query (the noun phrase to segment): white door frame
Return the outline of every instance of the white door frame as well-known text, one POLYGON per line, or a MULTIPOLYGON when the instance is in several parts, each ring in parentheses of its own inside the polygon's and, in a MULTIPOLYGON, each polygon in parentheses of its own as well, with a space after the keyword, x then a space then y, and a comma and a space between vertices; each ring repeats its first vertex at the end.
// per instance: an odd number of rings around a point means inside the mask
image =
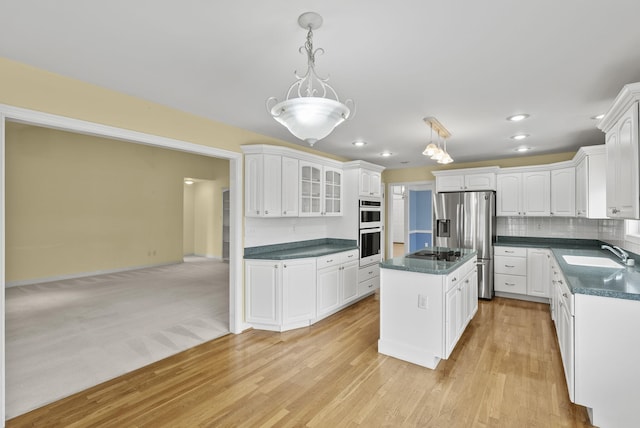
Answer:
MULTIPOLYGON (((402 182, 386 183, 387 187, 387 194, 392 195, 392 186, 405 186, 405 191, 414 190, 430 190, 435 194, 435 181, 419 181, 417 182, 402 182)), ((404 223, 405 253, 408 252, 409 244, 409 240, 408 217, 409 213, 408 206, 408 197, 406 197, 405 202, 404 217, 403 221, 404 223)), ((385 224, 389 225, 388 229, 392 227, 393 221, 393 197, 387 198, 387 209, 388 217, 385 224)), ((393 256, 393 239, 389 239, 386 246, 387 250, 387 254, 391 255, 391 259, 393 256)))
POLYGON ((243 155, 240 153, 149 134, 94 123, 7 105, 0 104, 0 291, 0 353, 0 421, 4 427, 5 416, 5 306, 5 210, 5 122, 9 120, 39 126, 120 140, 141 144, 229 160, 230 220, 230 259, 229 328, 232 333, 240 333, 246 328, 242 319, 243 314, 242 251, 243 247, 242 234, 242 223, 243 155))

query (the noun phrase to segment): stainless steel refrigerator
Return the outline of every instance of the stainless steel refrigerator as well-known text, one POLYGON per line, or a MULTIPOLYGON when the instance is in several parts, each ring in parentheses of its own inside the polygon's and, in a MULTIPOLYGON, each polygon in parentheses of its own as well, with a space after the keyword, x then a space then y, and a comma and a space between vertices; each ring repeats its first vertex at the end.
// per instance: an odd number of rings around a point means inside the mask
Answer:
POLYGON ((493 280, 493 244, 495 240, 495 192, 482 192, 468 192, 438 193, 434 195, 434 216, 436 228, 435 239, 435 246, 443 247, 476 249, 477 253, 478 281, 478 298, 491 299, 494 293, 493 280))

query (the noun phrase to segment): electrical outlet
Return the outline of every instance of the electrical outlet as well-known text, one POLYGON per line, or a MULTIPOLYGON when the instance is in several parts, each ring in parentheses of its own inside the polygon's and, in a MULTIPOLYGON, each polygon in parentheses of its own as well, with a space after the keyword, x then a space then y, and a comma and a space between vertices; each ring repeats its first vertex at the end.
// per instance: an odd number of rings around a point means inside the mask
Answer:
POLYGON ((418 297, 418 308, 423 309, 428 309, 428 296, 423 295, 419 294, 418 297))

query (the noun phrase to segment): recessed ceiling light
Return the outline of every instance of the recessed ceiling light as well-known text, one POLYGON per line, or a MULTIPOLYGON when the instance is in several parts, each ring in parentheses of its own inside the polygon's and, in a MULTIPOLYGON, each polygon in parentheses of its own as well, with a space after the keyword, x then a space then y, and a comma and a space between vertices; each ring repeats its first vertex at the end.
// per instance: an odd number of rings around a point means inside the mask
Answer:
POLYGON ((195 182, 191 179, 185 179, 184 182, 185 184, 190 185, 194 183, 195 182))
POLYGON ((604 116, 604 114, 598 114, 600 115, 592 116, 591 119, 596 120, 601 120, 604 116))
POLYGON ((529 115, 528 114, 520 113, 522 114, 518 114, 508 117, 507 118, 508 121, 513 121, 515 122, 523 120, 529 117, 529 115))
POLYGON ((517 140, 521 140, 526 138, 530 136, 527 134, 518 134, 511 137, 511 139, 517 140))
POLYGON ((531 150, 531 148, 530 147, 526 147, 522 146, 524 147, 519 147, 514 150, 517 152, 525 152, 531 150))
POLYGON ((389 157, 393 155, 393 153, 386 151, 381 153, 380 152, 380 156, 385 157, 389 157))
POLYGON ((357 147, 361 147, 367 144, 366 142, 361 140, 356 140, 358 141, 354 141, 352 144, 357 147))

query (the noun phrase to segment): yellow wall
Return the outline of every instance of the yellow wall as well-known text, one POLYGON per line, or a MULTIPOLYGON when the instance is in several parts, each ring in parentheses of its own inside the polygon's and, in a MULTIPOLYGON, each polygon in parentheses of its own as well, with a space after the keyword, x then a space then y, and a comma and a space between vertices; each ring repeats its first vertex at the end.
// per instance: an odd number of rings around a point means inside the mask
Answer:
MULTIPOLYGON (((80 81, 55 74, 0 57, 0 103, 88 121, 175 139, 237 152, 241 152, 240 146, 244 144, 274 144, 293 148, 339 160, 345 159, 311 149, 302 145, 296 145, 177 110, 80 81)), ((281 126, 274 121, 274 127, 281 126)))
MULTIPOLYGON (((219 215, 206 219, 213 222, 208 226, 220 242, 222 228, 221 189, 229 186, 229 161, 153 147, 8 122, 6 132, 6 276, 7 282, 181 261, 183 254, 183 177, 199 177, 214 181, 215 192, 219 198, 219 215)), ((207 248, 221 256, 221 246, 207 248)))
POLYGON ((218 183, 207 180, 194 183, 194 255, 222 258, 222 217, 223 213, 222 204, 222 188, 218 183))
POLYGON ((195 236, 194 227, 194 186, 185 184, 183 190, 184 199, 183 212, 183 255, 191 255, 195 254, 194 240, 195 236))
POLYGON ((490 166, 498 166, 503 168, 510 167, 547 164, 569 160, 573 158, 575 152, 533 156, 523 156, 511 158, 476 162, 462 163, 455 163, 444 166, 436 164, 421 167, 386 170, 383 171, 382 180, 386 183, 399 183, 408 182, 431 181, 435 180, 432 171, 481 167, 490 166))

